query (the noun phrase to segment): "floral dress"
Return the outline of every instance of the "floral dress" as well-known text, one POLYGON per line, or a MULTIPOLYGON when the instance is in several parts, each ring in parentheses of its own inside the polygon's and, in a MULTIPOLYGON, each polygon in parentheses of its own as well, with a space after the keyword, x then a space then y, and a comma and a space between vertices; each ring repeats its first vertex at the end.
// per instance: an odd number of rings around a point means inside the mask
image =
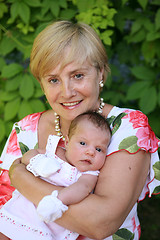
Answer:
MULTIPOLYGON (((112 136, 110 144, 108 148, 107 154, 108 156, 116 152, 124 150, 130 154, 134 154, 141 149, 151 153, 151 159, 150 168, 146 182, 138 200, 140 201, 144 199, 147 194, 151 197, 152 194, 160 194, 160 163, 158 154, 157 150, 160 145, 160 141, 155 135, 148 123, 148 119, 142 112, 134 110, 115 107, 113 107, 108 116, 108 120, 112 131, 112 136)), ((1 157, 2 162, 1 166, 3 169, 0 176, 0 206, 2 206, 12 197, 12 193, 15 189, 10 185, 10 181, 8 175, 8 170, 13 161, 18 158, 22 156, 25 152, 29 150, 37 147, 38 139, 38 122, 40 117, 42 113, 37 113, 29 115, 20 121, 14 124, 13 129, 9 137, 1 157)), ((107 238, 107 240, 116 239, 131 239, 138 240, 140 237, 140 226, 137 214, 137 202, 133 207, 129 214, 120 228, 114 235, 107 238)), ((82 237, 78 239, 88 239, 83 237, 82 237)), ((25 229, 23 225, 24 231, 25 235, 25 229)))

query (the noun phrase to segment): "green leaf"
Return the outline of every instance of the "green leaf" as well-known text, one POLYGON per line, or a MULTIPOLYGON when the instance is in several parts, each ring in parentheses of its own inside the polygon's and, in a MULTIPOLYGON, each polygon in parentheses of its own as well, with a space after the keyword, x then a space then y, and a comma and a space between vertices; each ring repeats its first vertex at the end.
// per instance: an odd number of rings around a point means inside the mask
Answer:
POLYGON ((0 100, 5 101, 10 101, 16 98, 18 94, 17 92, 5 92, 7 91, 0 90, 0 100))
POLYGON ((159 30, 160 28, 160 10, 159 8, 156 14, 155 19, 156 30, 159 30))
POLYGON ((160 181, 160 161, 156 162, 153 166, 153 169, 155 174, 155 178, 160 181))
POLYGON ((19 119, 21 119, 30 114, 33 113, 32 104, 31 106, 30 102, 28 102, 25 100, 23 100, 21 104, 19 109, 18 114, 19 119))
POLYGON ((107 120, 109 124, 110 126, 111 124, 116 117, 114 116, 109 117, 111 118, 107 118, 107 120))
POLYGON ((125 5, 128 1, 129 0, 122 0, 122 5, 125 5))
POLYGON ((13 51, 16 46, 16 45, 13 41, 12 39, 7 36, 3 35, 3 37, 1 41, 0 42, 0 52, 2 56, 5 56, 6 55, 12 51, 13 51))
POLYGON ((68 9, 62 10, 60 12, 60 18, 63 19, 69 20, 73 18, 75 16, 76 12, 76 10, 67 8, 68 9))
POLYGON ((4 58, 0 57, 0 71, 2 71, 2 69, 6 64, 4 60, 4 58))
POLYGON ((127 229, 123 228, 121 229, 120 229, 114 234, 113 235, 113 240, 133 240, 134 238, 134 233, 133 233, 127 229))
POLYGON ((23 0, 26 4, 32 7, 40 7, 41 5, 41 4, 40 0, 23 0))
POLYGON ((18 15, 18 10, 19 6, 18 8, 19 3, 18 2, 14 2, 11 6, 11 8, 10 9, 12 22, 14 22, 14 21, 18 15))
POLYGON ((118 130, 121 124, 121 119, 126 115, 128 115, 126 113, 122 113, 118 115, 114 120, 112 124, 113 128, 112 133, 112 135, 118 130))
POLYGON ((30 15, 30 8, 23 2, 19 2, 19 6, 17 7, 19 7, 18 11, 19 15, 24 22, 24 23, 28 24, 29 23, 30 15))
POLYGON ((83 12, 84 10, 84 12, 88 10, 89 9, 90 9, 94 6, 95 2, 95 0, 85 1, 87 0, 80 0, 82 1, 77 1, 77 6, 80 12, 83 12))
POLYGON ((43 96, 44 96, 44 94, 41 88, 36 88, 35 91, 34 96, 35 98, 39 98, 43 96))
POLYGON ((132 43, 137 43, 143 41, 144 41, 144 40, 146 37, 146 33, 145 29, 141 28, 140 30, 133 35, 127 36, 126 39, 128 42, 129 43, 134 42, 132 43))
POLYGON ((5 127, 4 120, 3 122, 0 118, 0 143, 2 141, 5 136, 5 127))
POLYGON ((50 8, 50 0, 45 0, 47 1, 42 2, 42 5, 41 12, 43 16, 47 13, 50 8))
POLYGON ((32 105, 33 112, 39 112, 47 110, 45 108, 45 107, 44 103, 38 99, 34 99, 30 101, 31 107, 32 105))
POLYGON ((58 17, 60 9, 58 1, 53 1, 50 7, 52 14, 56 17, 58 17))
POLYGON ((153 194, 159 194, 160 192, 160 186, 158 186, 154 189, 153 194))
POLYGON ((12 63, 12 64, 4 66, 2 70, 2 77, 6 78, 10 78, 13 77, 19 73, 23 71, 23 67, 19 64, 15 63, 12 63))
POLYGON ((139 19, 133 23, 131 31, 131 35, 132 35, 139 31, 142 26, 141 22, 139 20, 139 19))
POLYGON ((19 134, 20 132, 20 127, 15 127, 16 133, 19 134))
POLYGON ((5 12, 6 14, 8 11, 7 5, 3 4, 5 3, 0 3, 0 18, 2 18, 5 12))
POLYGON ((26 74, 25 73, 21 82, 19 92, 22 97, 27 100, 28 99, 33 96, 34 90, 34 85, 31 77, 29 76, 31 75, 26 74))
POLYGON ((6 91, 11 92, 17 90, 20 84, 21 78, 22 80, 22 74, 18 74, 17 76, 12 79, 8 79, 5 86, 6 91))
POLYGON ((9 102, 5 105, 4 116, 5 121, 8 121, 14 118, 17 114, 19 110, 20 104, 20 100, 21 102, 20 98, 16 98, 15 100, 9 102))
POLYGON ((151 31, 153 32, 149 32, 146 37, 146 40, 149 41, 153 41, 160 38, 160 33, 155 31, 151 31))
POLYGON ((149 60, 153 59, 157 52, 157 50, 155 42, 144 42, 142 45, 142 52, 144 57, 146 61, 151 61, 149 60))
POLYGON ((59 6, 60 6, 66 9, 67 7, 67 1, 65 0, 59 0, 59 6))
POLYGON ((158 93, 158 103, 160 107, 160 90, 158 93))
POLYGON ((138 0, 139 3, 143 9, 144 10, 145 10, 148 3, 148 0, 138 0))
POLYGON ((138 138, 135 136, 129 136, 131 137, 124 138, 120 144, 119 145, 118 149, 120 150, 124 149, 130 152, 131 153, 136 153, 134 152, 138 151, 139 147, 138 148, 137 142, 138 138))
POLYGON ((140 108, 145 114, 149 114, 150 112, 154 111, 155 108, 157 103, 157 91, 155 87, 153 86, 149 88, 147 88, 144 90, 142 96, 141 94, 140 103, 139 101, 140 108))
POLYGON ((136 82, 132 84, 129 88, 127 92, 127 100, 134 100, 140 98, 142 94, 142 92, 145 88, 149 86, 148 83, 149 82, 143 81, 139 82, 136 82))
POLYGON ((136 66, 132 68, 131 67, 131 71, 134 76, 139 79, 143 80, 147 80, 152 81, 156 78, 156 74, 155 74, 154 70, 151 69, 145 66, 136 66))
POLYGON ((21 148, 22 155, 28 151, 29 149, 24 143, 20 142, 19 141, 20 150, 21 148))
POLYGON ((3 114, 4 112, 4 104, 5 106, 4 101, 3 103, 0 99, 0 114, 3 114))

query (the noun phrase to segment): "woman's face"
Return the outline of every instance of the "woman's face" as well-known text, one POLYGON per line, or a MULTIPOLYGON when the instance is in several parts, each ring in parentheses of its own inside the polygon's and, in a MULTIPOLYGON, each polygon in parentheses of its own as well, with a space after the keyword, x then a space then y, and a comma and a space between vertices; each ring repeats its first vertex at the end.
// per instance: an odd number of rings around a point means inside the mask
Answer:
POLYGON ((102 79, 103 75, 103 71, 99 71, 94 67, 90 65, 88 61, 85 61, 82 65, 75 62, 71 62, 62 69, 60 69, 60 64, 41 80, 41 83, 45 93, 47 99, 52 109, 61 117, 61 122, 63 118, 64 119, 70 121, 80 114, 86 111, 98 109, 99 105, 98 101, 99 91, 99 83, 102 79))

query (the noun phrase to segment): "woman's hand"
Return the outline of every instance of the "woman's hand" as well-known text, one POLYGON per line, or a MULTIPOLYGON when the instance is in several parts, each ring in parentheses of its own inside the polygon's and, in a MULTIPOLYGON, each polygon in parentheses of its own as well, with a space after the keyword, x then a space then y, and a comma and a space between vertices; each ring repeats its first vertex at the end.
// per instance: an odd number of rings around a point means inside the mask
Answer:
POLYGON ((16 172, 18 167, 18 169, 23 167, 24 168, 25 168, 24 164, 21 163, 21 158, 19 158, 15 160, 12 164, 9 170, 9 176, 12 184, 12 178, 14 178, 15 170, 16 172))
POLYGON ((38 177, 35 177, 32 173, 27 170, 25 165, 21 162, 21 158, 17 159, 12 163, 12 164, 9 170, 9 175, 11 182, 12 185, 26 198, 37 206, 42 198, 47 195, 50 195, 54 190, 58 190, 62 189, 62 187, 58 187, 51 184, 45 181, 38 177))

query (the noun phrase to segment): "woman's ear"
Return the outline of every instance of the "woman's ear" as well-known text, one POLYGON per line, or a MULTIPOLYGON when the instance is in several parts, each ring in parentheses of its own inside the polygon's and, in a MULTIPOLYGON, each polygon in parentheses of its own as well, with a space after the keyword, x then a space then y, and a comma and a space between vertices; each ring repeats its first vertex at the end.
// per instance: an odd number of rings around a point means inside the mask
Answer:
POLYGON ((104 78, 104 68, 103 68, 99 70, 99 82, 101 82, 104 78))
POLYGON ((65 137, 65 148, 66 150, 68 145, 69 139, 68 135, 67 134, 65 137))

